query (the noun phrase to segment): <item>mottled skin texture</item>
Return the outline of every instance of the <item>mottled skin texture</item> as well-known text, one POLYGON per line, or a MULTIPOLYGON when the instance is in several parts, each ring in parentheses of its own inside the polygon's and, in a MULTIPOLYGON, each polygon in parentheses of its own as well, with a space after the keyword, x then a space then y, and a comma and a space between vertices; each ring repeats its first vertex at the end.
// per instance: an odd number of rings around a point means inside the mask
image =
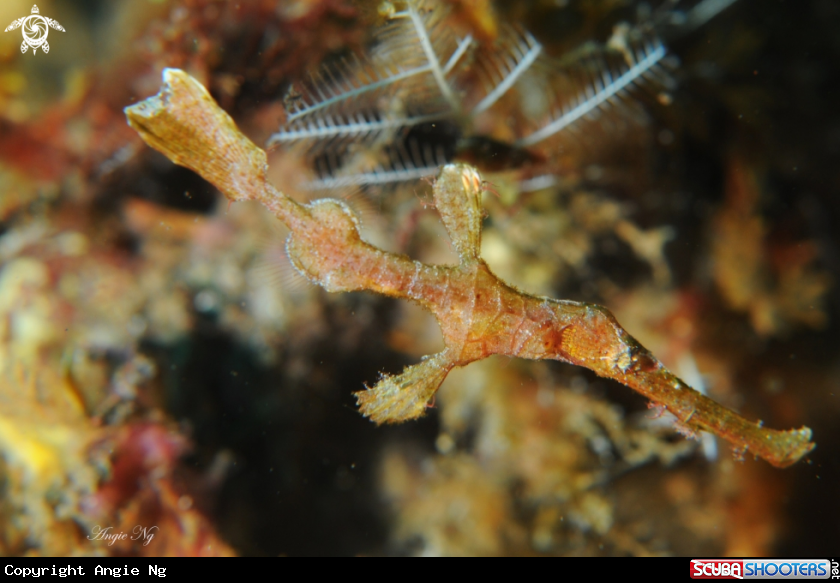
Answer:
POLYGON ((432 266, 381 250, 360 239, 357 216, 342 202, 326 198, 303 206, 282 194, 266 181, 266 157, 263 151, 245 138, 199 83, 180 70, 164 70, 164 86, 159 94, 125 110, 130 123, 148 144, 216 185, 231 201, 254 200, 263 204, 292 230, 286 248, 294 266, 306 277, 331 292, 365 290, 414 301, 433 312, 443 333, 445 350, 405 369, 399 376, 384 376, 375 386, 356 394, 362 413, 376 422, 400 422, 421 416, 450 369, 496 354, 533 359, 552 359, 579 365, 631 387, 675 415, 684 432, 710 431, 782 468, 793 463, 814 448, 809 428, 777 432, 746 420, 692 389, 670 372, 622 328, 608 310, 600 306, 527 295, 499 280, 479 256, 482 213, 480 206, 481 178, 471 166, 454 164, 443 167, 434 187, 434 203, 460 257, 458 266, 432 266))

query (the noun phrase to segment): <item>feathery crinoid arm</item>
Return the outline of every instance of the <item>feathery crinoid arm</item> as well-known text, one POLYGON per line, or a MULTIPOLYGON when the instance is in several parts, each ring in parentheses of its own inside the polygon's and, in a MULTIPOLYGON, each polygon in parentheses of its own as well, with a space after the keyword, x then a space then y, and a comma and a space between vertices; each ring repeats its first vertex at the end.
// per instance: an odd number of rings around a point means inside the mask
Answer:
POLYGON ((342 172, 342 168, 329 157, 320 157, 316 162, 316 171, 319 177, 304 184, 306 189, 316 191, 331 191, 369 186, 387 187, 407 182, 432 178, 437 175, 440 166, 447 163, 447 158, 443 150, 426 145, 421 146, 415 140, 406 142, 398 142, 393 146, 384 148, 381 156, 382 161, 366 170, 346 173, 342 172))
POLYGON ((370 143, 387 141, 408 127, 448 117, 460 107, 450 79, 454 70, 473 41, 470 37, 458 37, 445 22, 450 9, 445 3, 408 0, 397 4, 401 9, 389 17, 389 22, 378 31, 373 48, 368 55, 354 55, 326 65, 308 80, 295 86, 286 100, 288 122, 270 137, 269 146, 284 144, 302 144, 315 152, 340 150, 346 143, 370 143))
POLYGON ((668 80, 661 63, 668 52, 658 39, 649 39, 634 47, 629 47, 623 54, 624 59, 614 65, 600 58, 590 58, 574 67, 575 71, 569 74, 565 89, 557 91, 547 119, 535 130, 515 142, 518 147, 529 147, 555 136, 587 119, 592 119, 625 101, 634 88, 659 79, 668 80))
POLYGON ((485 91, 485 95, 471 110, 472 115, 478 114, 488 109, 515 85, 517 81, 536 61, 542 52, 542 46, 528 31, 515 27, 504 27, 497 42, 490 47, 483 47, 475 59, 475 65, 481 80, 481 84, 485 91))

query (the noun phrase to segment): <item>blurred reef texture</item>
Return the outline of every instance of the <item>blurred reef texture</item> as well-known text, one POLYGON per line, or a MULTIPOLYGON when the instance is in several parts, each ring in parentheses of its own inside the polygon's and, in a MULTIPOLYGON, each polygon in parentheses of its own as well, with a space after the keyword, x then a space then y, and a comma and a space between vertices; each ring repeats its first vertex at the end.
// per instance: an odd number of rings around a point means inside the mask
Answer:
MULTIPOLYGON (((399 134, 311 147, 280 144, 268 156, 272 183, 300 201, 322 196, 310 189, 327 175, 416 168, 432 159, 463 159, 479 165, 489 183, 482 253, 497 275, 531 293, 603 304, 671 370, 724 405, 776 428, 811 426, 818 449, 786 471, 736 454, 710 436, 687 439, 627 388, 569 365, 494 357, 452 372, 423 420, 378 428, 358 413, 353 395, 381 372, 394 373, 443 346, 435 320, 413 305, 364 293, 330 294, 302 280, 284 257, 285 231, 255 203, 228 204, 207 182, 146 147, 126 123, 123 108, 157 92, 163 67, 180 67, 200 80, 252 141, 264 145, 321 79, 307 76, 325 66, 339 73, 350 55, 382 53, 384 25, 403 2, 310 0, 42 1, 38 7, 66 29, 50 32, 50 53, 21 54, 18 31, 0 34, 0 553, 7 555, 760 555, 829 555, 840 538, 840 293, 840 113, 840 4, 833 0, 790 2, 739 0, 707 21, 697 21, 696 2, 443 0, 443 25, 474 40, 475 61, 507 50, 503 23, 515 23, 544 48, 526 103, 508 95, 474 115, 414 126, 399 134), (661 38, 668 51, 660 78, 642 83, 546 143, 516 142, 537 112, 597 70, 634 65, 634 33, 661 38), (102 531, 130 536, 110 544, 102 531)), ((455 255, 430 201, 428 180, 385 185, 358 184, 336 193, 361 214, 366 236, 378 245, 432 263, 454 263, 455 255)), ((484 79, 478 66, 460 77, 458 98, 468 102, 484 79)), ((32 0, 4 0, 0 24, 30 14, 32 0)), ((384 92, 366 123, 411 100, 384 92)))

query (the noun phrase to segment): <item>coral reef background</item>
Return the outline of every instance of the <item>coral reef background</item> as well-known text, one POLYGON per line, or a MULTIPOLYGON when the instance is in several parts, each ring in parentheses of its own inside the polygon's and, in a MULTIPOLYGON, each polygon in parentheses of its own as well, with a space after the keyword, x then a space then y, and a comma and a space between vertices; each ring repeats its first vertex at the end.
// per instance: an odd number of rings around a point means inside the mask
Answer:
MULTIPOLYGON (((283 257, 284 234, 257 205, 227 204, 209 184, 145 147, 126 125, 122 108, 157 92, 162 67, 180 67, 198 77, 255 143, 264 143, 285 119, 284 96, 290 84, 337 56, 368 47, 388 5, 340 0, 68 2, 47 0, 38 7, 67 30, 50 32, 50 53, 21 54, 19 31, 0 34, 0 551, 6 554, 279 554, 818 555, 832 553, 839 535, 840 414, 840 237, 838 76, 840 8, 831 0, 785 3, 741 0, 691 33, 665 40, 675 58, 674 88, 637 99, 640 121, 605 116, 550 150, 534 152, 556 173, 552 184, 525 193, 522 167, 493 169, 482 252, 495 272, 530 292, 608 305, 627 328, 674 370, 717 400, 775 427, 812 426, 817 447, 807 460, 782 472, 751 458, 735 460, 723 442, 685 440, 627 389, 567 365, 492 359, 453 373, 423 421, 378 428, 358 414, 352 394, 383 371, 394 373, 441 346, 434 321, 410 305, 367 294, 330 294, 299 280, 283 257), (90 541, 100 527, 129 532, 137 526, 156 527, 152 541, 90 541)), ((589 41, 606 42, 620 22, 644 19, 649 6, 632 1, 490 3, 452 0, 452 24, 490 42, 498 22, 520 22, 561 62, 589 41)), ((345 193, 376 243, 430 262, 452 262, 453 255, 435 214, 424 208, 429 185, 418 183, 399 189, 345 193)), ((272 182, 301 200, 315 196, 298 186, 313 176, 296 150, 277 148, 270 158, 272 182)), ((517 122, 515 104, 500 104, 505 115, 484 116, 475 131, 502 139, 517 122)), ((9 0, 0 5, 0 23, 30 14, 29 2, 9 0)), ((460 137, 437 127, 430 138, 448 147, 460 137)))

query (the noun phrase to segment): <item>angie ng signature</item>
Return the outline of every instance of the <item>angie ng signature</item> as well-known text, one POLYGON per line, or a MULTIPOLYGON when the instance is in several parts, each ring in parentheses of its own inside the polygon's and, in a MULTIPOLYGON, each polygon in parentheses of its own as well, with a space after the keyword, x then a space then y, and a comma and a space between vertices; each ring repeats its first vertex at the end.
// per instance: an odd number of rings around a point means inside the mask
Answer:
POLYGON ((107 541, 109 547, 118 541, 128 540, 137 541, 142 541, 143 546, 147 546, 153 539, 159 527, 155 526, 147 527, 140 525, 135 526, 131 534, 121 531, 117 532, 113 531, 113 527, 102 527, 97 525, 92 528, 91 533, 87 538, 92 541, 107 541))

